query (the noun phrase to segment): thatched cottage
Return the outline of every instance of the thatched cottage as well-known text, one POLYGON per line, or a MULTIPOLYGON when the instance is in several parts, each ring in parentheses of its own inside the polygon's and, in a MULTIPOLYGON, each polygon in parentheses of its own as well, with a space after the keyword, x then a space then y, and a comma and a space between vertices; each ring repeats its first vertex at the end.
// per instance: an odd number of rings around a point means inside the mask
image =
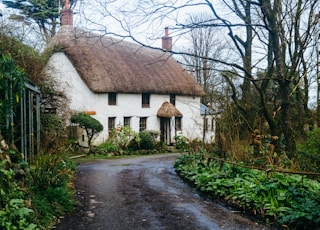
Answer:
MULTIPOLYGON (((175 136, 181 134, 191 139, 203 140, 204 130, 204 120, 200 113, 200 97, 204 95, 204 91, 196 82, 191 75, 187 72, 166 52, 144 47, 130 42, 96 34, 73 27, 72 22, 72 11, 66 7, 62 12, 62 26, 53 39, 49 47, 54 51, 48 62, 46 70, 55 80, 68 97, 71 110, 87 112, 103 124, 104 129, 95 140, 95 145, 107 140, 109 131, 119 126, 129 126, 135 131, 150 130, 159 132, 161 141, 167 144, 174 144, 175 136)), ((162 41, 164 49, 170 49, 172 45, 172 38, 168 36, 168 30, 166 30, 162 41)), ((210 135, 206 135, 206 141, 211 141, 214 136, 212 132, 210 135)))

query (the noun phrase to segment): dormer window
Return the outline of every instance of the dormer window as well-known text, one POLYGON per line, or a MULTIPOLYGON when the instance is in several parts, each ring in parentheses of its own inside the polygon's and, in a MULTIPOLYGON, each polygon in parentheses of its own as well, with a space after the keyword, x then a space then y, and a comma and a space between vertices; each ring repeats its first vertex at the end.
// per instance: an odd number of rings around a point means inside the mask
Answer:
POLYGON ((149 108, 150 106, 150 93, 142 93, 142 108, 149 108))
POLYGON ((109 92, 108 95, 108 105, 116 105, 117 103, 116 98, 117 100, 117 96, 115 92, 109 92))

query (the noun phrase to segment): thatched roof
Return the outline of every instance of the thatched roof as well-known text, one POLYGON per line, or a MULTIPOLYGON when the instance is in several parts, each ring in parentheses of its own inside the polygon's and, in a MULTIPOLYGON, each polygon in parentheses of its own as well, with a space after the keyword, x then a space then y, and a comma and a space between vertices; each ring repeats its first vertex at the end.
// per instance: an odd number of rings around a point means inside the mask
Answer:
POLYGON ((182 117, 182 113, 172 104, 168 102, 164 102, 159 109, 157 113, 157 116, 160 117, 170 118, 173 117, 182 117))
POLYGON ((110 92, 133 93, 149 93, 170 94, 200 96, 204 95, 204 91, 188 73, 174 59, 164 52, 141 46, 133 43, 95 34, 70 26, 62 26, 49 45, 48 49, 55 51, 63 51, 68 57, 86 84, 93 92, 100 93, 110 92))

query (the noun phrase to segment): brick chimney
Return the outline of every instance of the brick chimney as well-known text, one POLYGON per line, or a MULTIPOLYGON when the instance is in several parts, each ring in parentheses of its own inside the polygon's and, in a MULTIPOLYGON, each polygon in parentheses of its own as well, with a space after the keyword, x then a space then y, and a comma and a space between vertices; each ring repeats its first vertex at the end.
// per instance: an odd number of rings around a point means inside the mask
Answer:
POLYGON ((167 27, 165 27, 165 36, 162 37, 162 49, 168 50, 171 51, 172 49, 172 37, 169 36, 169 28, 167 27))
POLYGON ((73 12, 71 8, 70 10, 70 7, 69 0, 66 0, 65 3, 64 7, 61 11, 61 17, 60 22, 61 20, 61 26, 67 25, 71 25, 72 27, 73 23, 73 12))

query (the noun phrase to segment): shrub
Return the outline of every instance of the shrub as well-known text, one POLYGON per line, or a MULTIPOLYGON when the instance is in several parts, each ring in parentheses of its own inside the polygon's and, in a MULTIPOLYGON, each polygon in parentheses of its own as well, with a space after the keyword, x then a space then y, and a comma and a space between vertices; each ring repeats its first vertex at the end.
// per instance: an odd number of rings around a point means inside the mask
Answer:
POLYGON ((137 133, 134 131, 128 126, 118 126, 118 127, 114 129, 110 132, 108 142, 113 144, 118 147, 122 149, 127 149, 130 143, 133 139, 136 139, 137 133))
POLYGON ((58 154, 42 154, 36 159, 34 168, 31 170, 31 174, 33 182, 33 186, 41 190, 45 190, 51 187, 62 187, 66 185, 73 178, 75 167, 73 163, 65 156, 57 153, 58 154))
POLYGON ((31 230, 36 228, 36 226, 33 222, 33 210, 27 206, 28 201, 27 193, 23 192, 23 188, 20 187, 15 179, 16 176, 14 171, 8 167, 8 163, 5 159, 5 161, 0 161, 0 229, 4 229, 8 230, 15 229, 29 229, 31 230))
POLYGON ((319 172, 320 170, 320 150, 319 152, 320 146, 320 130, 319 128, 309 132, 307 135, 307 140, 302 144, 298 145, 297 150, 297 158, 300 164, 300 166, 301 170, 308 171, 319 172))
POLYGON ((182 135, 177 135, 176 137, 175 135, 176 147, 177 148, 182 150, 186 150, 186 149, 188 146, 188 141, 187 137, 186 137, 182 135))
POLYGON ((61 147, 66 140, 66 136, 62 121, 57 115, 53 114, 49 114, 43 113, 45 114, 41 114, 41 149, 46 152, 50 151, 51 152, 56 152, 61 147))
POLYGON ((75 165, 66 157, 62 154, 42 154, 36 159, 34 167, 30 171, 32 183, 31 192, 31 196, 36 217, 42 226, 46 226, 52 222, 54 217, 62 215, 67 212, 71 211, 75 205, 73 197, 74 190, 71 183, 74 177, 75 165))
POLYGON ((82 113, 78 113, 80 114, 75 114, 71 116, 71 122, 77 124, 86 131, 86 132, 88 139, 88 146, 90 147, 94 135, 102 131, 103 129, 103 125, 97 120, 89 115, 82 113))
POLYGON ((143 131, 139 133, 140 139, 140 148, 143 149, 148 150, 153 149, 155 145, 155 141, 151 133, 147 131, 143 131))
POLYGON ((119 147, 112 143, 108 142, 101 144, 95 148, 95 152, 96 154, 105 155, 111 154, 116 155, 120 152, 121 152, 121 149, 119 147))

